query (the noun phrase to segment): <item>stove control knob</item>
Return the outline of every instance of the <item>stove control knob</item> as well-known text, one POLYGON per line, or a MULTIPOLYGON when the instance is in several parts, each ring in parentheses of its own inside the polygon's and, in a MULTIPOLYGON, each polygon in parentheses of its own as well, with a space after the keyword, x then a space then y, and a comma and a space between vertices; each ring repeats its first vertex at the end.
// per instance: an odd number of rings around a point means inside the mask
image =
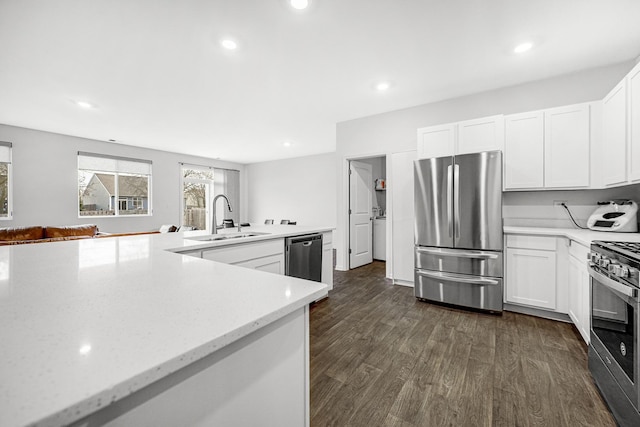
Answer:
POLYGON ((629 267, 625 265, 618 265, 620 264, 616 265, 613 272, 615 276, 624 278, 629 277, 629 267))
POLYGON ((636 269, 638 268, 628 267, 628 277, 632 279, 635 279, 636 283, 639 280, 640 276, 640 270, 636 269))
POLYGON ((599 260, 601 259, 601 254, 600 254, 596 252, 592 252, 591 254, 590 252, 590 257, 591 261, 595 264, 599 264, 599 260))
POLYGON ((603 268, 608 268, 608 267, 610 263, 610 259, 608 258, 602 257, 598 262, 599 265, 603 268))
POLYGON ((619 268, 619 265, 617 261, 613 260, 608 264, 607 269, 610 273, 611 273, 615 275, 615 271, 619 268))

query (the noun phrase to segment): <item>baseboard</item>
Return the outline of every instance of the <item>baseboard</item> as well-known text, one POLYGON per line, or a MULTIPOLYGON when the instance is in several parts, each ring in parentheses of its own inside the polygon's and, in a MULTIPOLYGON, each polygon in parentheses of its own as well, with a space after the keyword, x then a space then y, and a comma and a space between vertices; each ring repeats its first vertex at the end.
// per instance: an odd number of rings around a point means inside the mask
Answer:
POLYGON ((560 321, 568 323, 573 323, 568 315, 562 313, 558 313, 551 311, 513 304, 507 303, 503 303, 503 310, 508 311, 544 318, 552 320, 560 321))
POLYGON ((414 288, 414 283, 412 282, 400 280, 393 280, 393 284, 402 286, 414 288))

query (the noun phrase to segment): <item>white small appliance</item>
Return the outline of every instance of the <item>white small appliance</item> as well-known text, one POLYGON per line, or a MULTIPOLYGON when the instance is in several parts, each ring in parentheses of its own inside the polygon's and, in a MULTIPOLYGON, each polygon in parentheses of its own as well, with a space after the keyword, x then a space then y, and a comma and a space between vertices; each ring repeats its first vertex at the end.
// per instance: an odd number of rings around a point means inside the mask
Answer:
POLYGON ((587 222, 587 228, 598 231, 621 232, 638 232, 637 216, 638 206, 633 200, 613 200, 608 202, 598 202, 599 207, 592 213, 587 222))

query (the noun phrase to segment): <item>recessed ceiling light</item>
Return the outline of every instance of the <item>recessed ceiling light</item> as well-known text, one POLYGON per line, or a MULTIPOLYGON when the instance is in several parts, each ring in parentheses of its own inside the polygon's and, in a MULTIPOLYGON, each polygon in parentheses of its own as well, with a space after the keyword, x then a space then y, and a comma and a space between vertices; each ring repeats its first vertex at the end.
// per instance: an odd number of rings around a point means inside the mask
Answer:
POLYGON ((523 53, 530 50, 533 46, 533 43, 529 42, 525 42, 518 45, 514 48, 514 53, 523 53))
POLYGON ((284 143, 283 141, 283 146, 286 147, 290 147, 292 145, 290 141, 285 141, 284 143))
POLYGON ((233 40, 229 39, 223 39, 221 42, 221 44, 225 49, 230 50, 235 50, 238 46, 237 42, 233 40))
POLYGON ((88 102, 84 101, 76 101, 76 105, 83 108, 88 109, 94 108, 94 105, 88 102))
POLYGON ((306 9, 309 5, 309 0, 290 0, 290 2, 291 6, 295 9, 300 10, 306 9))
POLYGON ((384 91, 388 90, 391 86, 391 84, 390 83, 386 81, 381 81, 383 82, 378 82, 375 86, 376 90, 380 91, 384 91))

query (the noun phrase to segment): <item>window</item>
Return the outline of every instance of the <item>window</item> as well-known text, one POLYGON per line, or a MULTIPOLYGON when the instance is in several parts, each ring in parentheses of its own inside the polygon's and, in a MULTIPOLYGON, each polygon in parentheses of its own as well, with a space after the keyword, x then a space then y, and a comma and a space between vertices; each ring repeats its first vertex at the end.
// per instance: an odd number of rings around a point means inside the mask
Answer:
POLYGON ((233 219, 236 224, 239 220, 239 171, 192 165, 181 164, 182 191, 181 198, 183 215, 181 225, 193 227, 200 230, 211 230, 211 202, 216 195, 223 194, 227 196, 234 211, 230 213, 223 202, 219 200, 216 208, 217 226, 221 224, 223 219, 233 219))
POLYGON ((78 152, 78 186, 79 216, 112 216, 151 215, 151 161, 89 153, 78 152))
POLYGON ((12 143, 0 141, 0 220, 12 219, 12 178, 11 171, 12 143))
POLYGON ((212 195, 213 184, 214 180, 214 172, 213 168, 198 166, 182 165, 182 210, 183 214, 182 219, 182 225, 192 227, 199 230, 210 230, 209 210, 209 206, 212 195))

